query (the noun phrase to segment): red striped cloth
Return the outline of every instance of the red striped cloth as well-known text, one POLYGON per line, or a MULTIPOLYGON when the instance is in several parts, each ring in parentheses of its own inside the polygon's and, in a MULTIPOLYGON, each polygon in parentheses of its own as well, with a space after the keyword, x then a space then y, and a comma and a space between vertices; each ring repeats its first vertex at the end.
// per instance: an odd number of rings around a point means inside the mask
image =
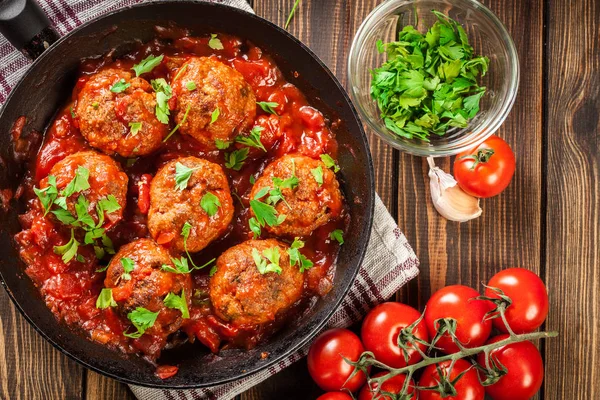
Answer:
MULTIPOLYGON (((327 324, 327 328, 348 326, 360 320, 369 309, 391 297, 397 290, 417 275, 419 262, 409 244, 377 195, 376 200, 372 233, 363 265, 346 298, 327 324)), ((307 355, 308 345, 277 364, 267 369, 237 381, 216 387, 181 391, 152 389, 134 386, 129 387, 140 400, 171 400, 230 399, 268 378, 307 355)), ((61 34, 65 34, 77 26, 98 15, 118 8, 122 6, 140 2, 140 0, 38 0, 45 11, 61 34)), ((27 68, 29 61, 18 51, 13 49, 4 38, 0 36, 0 105, 6 100, 11 88, 16 84, 27 68)), ((213 0, 213 1, 238 7, 253 12, 245 0, 213 0)))

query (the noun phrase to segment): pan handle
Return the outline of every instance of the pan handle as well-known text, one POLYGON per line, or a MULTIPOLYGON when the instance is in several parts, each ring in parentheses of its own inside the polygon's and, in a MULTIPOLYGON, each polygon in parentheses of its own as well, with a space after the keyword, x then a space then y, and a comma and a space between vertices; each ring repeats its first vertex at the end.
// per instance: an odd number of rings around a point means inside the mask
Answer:
POLYGON ((0 32, 13 46, 19 50, 26 56, 31 59, 35 59, 54 42, 60 37, 39 5, 33 0, 0 0, 0 32))

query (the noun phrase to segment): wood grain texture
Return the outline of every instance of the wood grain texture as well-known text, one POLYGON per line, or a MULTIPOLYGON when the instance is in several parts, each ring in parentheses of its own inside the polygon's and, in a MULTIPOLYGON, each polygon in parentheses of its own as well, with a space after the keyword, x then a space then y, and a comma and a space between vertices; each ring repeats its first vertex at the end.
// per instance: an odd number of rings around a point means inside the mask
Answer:
POLYGON ((87 375, 85 393, 85 400, 104 400, 108 399, 121 400, 135 400, 135 397, 126 385, 112 379, 88 370, 86 371, 87 375))
POLYGON ((55 349, 34 330, 16 309, 4 290, 0 290, 0 399, 13 400, 80 399, 82 394, 82 380, 83 368, 72 361, 55 349))
POLYGON ((547 202, 546 225, 547 236, 545 272, 550 296, 550 314, 546 324, 547 329, 560 331, 560 337, 545 343, 546 377, 544 399, 600 399, 600 349, 598 345, 600 333, 600 2, 592 0, 580 0, 576 2, 548 2, 548 18, 551 28, 548 34, 547 67, 547 202))

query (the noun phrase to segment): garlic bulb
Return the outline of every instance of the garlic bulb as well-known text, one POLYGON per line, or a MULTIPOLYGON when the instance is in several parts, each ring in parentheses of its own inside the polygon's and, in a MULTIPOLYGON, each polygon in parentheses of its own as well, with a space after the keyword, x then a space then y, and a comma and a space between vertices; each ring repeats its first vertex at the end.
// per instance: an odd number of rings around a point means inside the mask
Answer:
POLYGON ((465 222, 478 217, 482 214, 482 210, 479 206, 479 199, 472 196, 464 192, 459 186, 451 174, 446 173, 436 166, 432 157, 427 158, 430 168, 429 173, 431 194, 433 203, 437 211, 448 220, 460 222, 465 222))

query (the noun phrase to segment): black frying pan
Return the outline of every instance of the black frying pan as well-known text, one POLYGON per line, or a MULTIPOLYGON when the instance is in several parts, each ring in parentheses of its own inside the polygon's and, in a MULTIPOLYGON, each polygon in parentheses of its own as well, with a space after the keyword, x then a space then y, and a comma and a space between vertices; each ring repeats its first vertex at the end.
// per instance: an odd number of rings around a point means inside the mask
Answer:
POLYGON ((373 169, 366 137, 356 112, 344 90, 326 66, 304 45, 285 31, 264 19, 235 8, 202 2, 169 0, 123 8, 90 21, 54 43, 49 49, 43 52, 44 44, 58 39, 32 0, 0 0, 0 28, 11 31, 5 36, 32 57, 37 57, 26 74, 12 91, 0 114, 0 153, 4 166, 0 168, 0 189, 16 189, 22 178, 25 168, 15 160, 10 130, 15 120, 22 115, 28 117, 24 133, 34 130, 43 132, 57 110, 70 97, 80 59, 116 50, 117 56, 131 50, 135 39, 146 41, 154 36, 153 27, 172 21, 197 33, 223 32, 249 39, 273 56, 287 80, 298 86, 313 105, 320 109, 331 120, 338 118, 343 122, 337 133, 343 187, 353 220, 339 256, 333 290, 297 321, 291 321, 271 339, 249 351, 225 350, 215 357, 199 344, 164 352, 163 362, 179 365, 178 375, 164 381, 154 376, 154 367, 136 356, 125 356, 75 334, 57 320, 46 307, 32 281, 24 274, 24 266, 16 250, 13 236, 21 229, 16 216, 24 211, 24 205, 13 199, 0 214, 0 276, 3 284, 18 309, 40 334, 61 351, 88 368, 123 382, 153 387, 172 388, 197 388, 231 381, 268 367, 290 354, 309 341, 324 325, 338 307, 354 280, 362 261, 370 235, 374 202, 373 169), (20 16, 5 22, 6 6, 11 3, 28 3, 20 16), (266 359, 261 358, 262 351, 271 355, 266 359))

